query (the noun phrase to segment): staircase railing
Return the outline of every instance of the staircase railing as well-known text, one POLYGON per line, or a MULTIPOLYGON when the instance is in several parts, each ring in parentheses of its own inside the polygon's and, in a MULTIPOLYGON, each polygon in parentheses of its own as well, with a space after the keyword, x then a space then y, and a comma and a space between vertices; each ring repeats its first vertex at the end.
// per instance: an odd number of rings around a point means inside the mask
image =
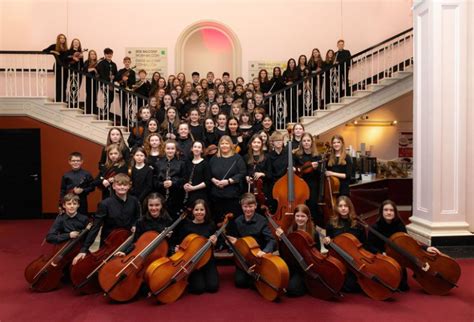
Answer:
POLYGON ((342 104, 350 102, 352 98, 369 89, 369 85, 376 85, 385 79, 391 78, 393 73, 404 70, 413 64, 413 27, 385 40, 352 56, 348 60, 338 62, 331 66, 322 69, 266 97, 265 102, 277 130, 284 130, 288 122, 299 122, 301 117, 317 115, 318 111, 330 111, 333 106, 338 107, 342 104))
POLYGON ((0 97, 52 97, 55 102, 64 102, 68 108, 81 110, 86 115, 97 115, 98 120, 105 120, 124 127, 124 131, 128 131, 133 125, 136 119, 138 109, 148 103, 149 98, 117 85, 113 82, 93 77, 88 74, 69 65, 63 65, 60 61, 56 60, 54 55, 40 51, 0 51, 0 97))

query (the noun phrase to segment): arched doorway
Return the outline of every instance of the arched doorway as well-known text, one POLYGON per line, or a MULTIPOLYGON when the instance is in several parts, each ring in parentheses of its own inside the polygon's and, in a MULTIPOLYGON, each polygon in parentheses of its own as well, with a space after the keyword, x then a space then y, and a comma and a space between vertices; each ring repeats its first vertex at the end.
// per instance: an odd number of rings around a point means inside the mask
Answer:
POLYGON ((192 72, 197 71, 201 74, 201 78, 205 78, 208 71, 213 71, 219 79, 224 71, 231 73, 231 79, 241 75, 241 49, 239 40, 231 29, 221 23, 212 21, 202 21, 193 24, 184 30, 178 39, 176 46, 176 73, 183 71, 189 79, 192 72))

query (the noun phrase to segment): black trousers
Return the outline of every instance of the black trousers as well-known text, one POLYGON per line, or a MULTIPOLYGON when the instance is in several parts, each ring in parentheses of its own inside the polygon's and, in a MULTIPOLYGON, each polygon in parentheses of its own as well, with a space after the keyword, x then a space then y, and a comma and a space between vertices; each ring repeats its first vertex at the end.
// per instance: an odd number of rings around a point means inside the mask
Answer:
POLYGON ((306 287, 304 281, 304 274, 296 270, 292 271, 290 271, 290 276, 289 283, 287 289, 287 296, 292 297, 296 297, 303 296, 306 292, 306 287))
POLYGON ((66 102, 66 93, 68 78, 68 72, 67 68, 62 67, 60 64, 56 63, 54 67, 55 69, 55 78, 56 96, 56 102, 66 102))
POLYGON ((188 280, 189 284, 188 291, 193 294, 201 294, 206 292, 210 293, 214 293, 218 291, 219 287, 219 275, 217 270, 217 266, 214 258, 211 258, 207 264, 202 267, 202 268, 191 273, 188 280))
POLYGON ((229 199, 220 198, 212 196, 211 200, 212 204, 211 205, 212 209, 211 209, 213 216, 214 222, 217 224, 221 222, 226 214, 230 212, 234 214, 234 219, 242 214, 242 209, 238 197, 229 199))
POLYGON ((86 114, 98 114, 97 99, 98 87, 98 83, 95 79, 86 78, 86 91, 85 108, 86 114))
POLYGON ((244 271, 238 267, 236 267, 236 270, 234 276, 234 282, 237 288, 250 288, 252 287, 254 283, 254 279, 250 276, 244 271))

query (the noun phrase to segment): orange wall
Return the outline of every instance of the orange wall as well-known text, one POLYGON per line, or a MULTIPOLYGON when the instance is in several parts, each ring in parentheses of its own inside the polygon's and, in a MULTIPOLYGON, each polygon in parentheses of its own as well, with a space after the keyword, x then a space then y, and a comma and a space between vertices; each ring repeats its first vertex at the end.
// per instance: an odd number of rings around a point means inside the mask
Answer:
MULTIPOLYGON (((80 151, 83 155, 84 161, 83 168, 91 172, 94 177, 98 172, 97 166, 101 151, 102 146, 64 131, 27 117, 0 117, 0 128, 5 129, 40 129, 41 155, 42 205, 42 213, 56 213, 60 187, 61 178, 64 173, 70 169, 68 162, 68 155, 73 151, 80 151)), ((88 202, 90 212, 95 211, 97 203, 100 201, 100 194, 97 190, 89 195, 88 202)))

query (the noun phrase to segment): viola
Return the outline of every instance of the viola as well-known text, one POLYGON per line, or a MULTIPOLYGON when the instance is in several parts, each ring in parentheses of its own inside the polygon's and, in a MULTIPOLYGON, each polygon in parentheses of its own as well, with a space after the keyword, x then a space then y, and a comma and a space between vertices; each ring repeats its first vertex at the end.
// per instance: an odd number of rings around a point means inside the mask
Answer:
MULTIPOLYGON (((315 243, 312 237, 306 231, 297 230, 287 236, 284 232, 280 237, 280 253, 285 262, 290 263, 301 268, 304 273, 304 282, 310 294, 315 297, 326 300, 341 297, 340 291, 343 286, 345 278, 346 270, 345 266, 335 257, 328 255, 322 255, 315 247, 315 243)), ((266 215, 268 220, 275 230, 279 228, 267 211, 266 215)))
MULTIPOLYGON (((295 206, 299 204, 304 204, 310 197, 310 191, 306 182, 300 177, 294 175, 292 148, 292 141, 288 140, 288 164, 287 173, 278 180, 275 184, 272 191, 273 198, 278 202, 278 207, 274 214, 273 213, 275 220, 282 229, 286 232, 291 225, 293 220, 293 214, 295 206)), ((292 127, 288 127, 289 138, 291 137, 292 127)))
POLYGON ((301 177, 301 176, 312 173, 315 170, 312 164, 312 161, 308 161, 304 163, 303 164, 303 165, 299 167, 296 168, 296 174, 301 177))
POLYGON ((255 256, 261 250, 255 239, 249 236, 238 239, 233 245, 225 234, 222 234, 226 239, 229 246, 233 253, 237 265, 250 276, 254 279, 254 284, 257 290, 262 297, 270 301, 274 301, 286 292, 289 280, 289 270, 287 265, 280 257, 270 254, 266 254, 262 257, 255 256))
POLYGON ((168 253, 168 244, 165 239, 172 230, 186 217, 187 213, 183 212, 173 224, 166 228, 160 233, 153 231, 146 232, 136 241, 134 250, 129 254, 123 257, 116 257, 103 266, 98 275, 99 283, 104 292, 104 296, 108 296, 111 299, 120 302, 128 301, 135 297, 144 279, 144 274, 147 267, 155 260, 164 256, 168 253))
POLYGON ((90 294, 100 292, 101 290, 98 280, 98 272, 109 260, 113 258, 116 252, 121 251, 133 241, 133 236, 129 230, 123 229, 114 229, 104 241, 104 245, 100 249, 95 252, 87 254, 84 258, 71 267, 70 276, 74 288, 84 294, 90 294))
POLYGON ((394 233, 389 239, 363 221, 359 219, 360 223, 371 231, 376 236, 385 242, 387 255, 395 259, 402 267, 409 268, 413 271, 413 277, 427 293, 437 295, 446 295, 452 288, 456 287, 461 274, 461 270, 459 265, 455 260, 448 256, 443 254, 435 254, 425 251, 421 245, 411 236, 403 232, 394 233))
POLYGON ((74 258, 79 252, 84 238, 91 227, 91 224, 88 225, 75 239, 71 239, 63 243, 55 245, 50 254, 42 255, 28 265, 25 269, 24 275, 32 290, 42 292, 47 292, 57 288, 58 287, 63 276, 64 268, 70 264, 74 258))
MULTIPOLYGON (((192 272, 206 265, 212 256, 212 244, 210 240, 196 234, 189 234, 181 243, 177 252, 170 257, 163 257, 155 261, 149 265, 145 273, 145 280, 149 287, 151 295, 155 297, 159 302, 166 303, 174 302, 182 296, 188 284, 187 279, 192 272)), ((233 214, 229 213, 225 217, 224 221, 220 229, 215 234, 218 238, 226 227, 233 214)))
MULTIPOLYGON (((393 292, 399 292, 398 287, 401 281, 402 272, 400 266, 393 258, 380 254, 373 254, 364 249, 358 239, 350 233, 344 233, 335 237, 329 244, 329 254, 336 257, 346 264, 346 267, 354 273, 361 288, 370 298, 377 300, 385 300, 393 296, 393 292)), ((324 236, 325 236, 320 229, 317 230, 324 236)))

